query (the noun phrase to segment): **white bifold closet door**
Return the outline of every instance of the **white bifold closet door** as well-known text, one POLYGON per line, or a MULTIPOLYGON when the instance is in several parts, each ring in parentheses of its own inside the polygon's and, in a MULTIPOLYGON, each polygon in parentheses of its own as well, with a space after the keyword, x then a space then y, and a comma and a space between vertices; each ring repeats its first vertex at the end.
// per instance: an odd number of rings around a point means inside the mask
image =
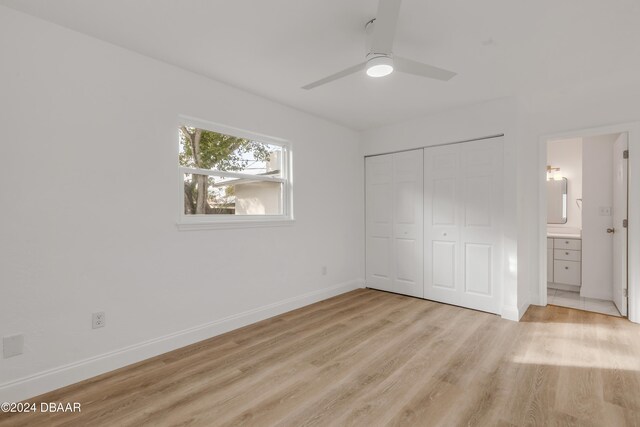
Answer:
POLYGON ((418 297, 423 297, 423 149, 371 157, 365 159, 366 175, 366 283, 368 287, 418 297))
POLYGON ((500 314, 503 255, 502 229, 503 215, 503 142, 501 137, 478 141, 428 148, 424 149, 424 225, 425 231, 424 298, 451 304, 500 314))

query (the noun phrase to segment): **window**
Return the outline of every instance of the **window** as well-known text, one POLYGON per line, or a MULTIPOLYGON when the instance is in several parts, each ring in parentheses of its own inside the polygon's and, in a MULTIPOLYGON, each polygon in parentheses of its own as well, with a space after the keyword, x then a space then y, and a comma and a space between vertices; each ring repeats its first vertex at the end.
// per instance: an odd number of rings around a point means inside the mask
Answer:
POLYGON ((233 225, 277 225, 290 223, 292 219, 290 173, 291 149, 286 141, 192 119, 182 119, 178 129, 180 178, 180 228, 206 228, 233 225))

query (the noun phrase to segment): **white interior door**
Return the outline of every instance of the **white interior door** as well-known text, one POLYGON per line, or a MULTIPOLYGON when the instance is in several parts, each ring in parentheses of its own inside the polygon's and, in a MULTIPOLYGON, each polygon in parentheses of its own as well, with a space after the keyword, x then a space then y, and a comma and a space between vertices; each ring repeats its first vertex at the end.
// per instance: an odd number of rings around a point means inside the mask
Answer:
POLYGON ((503 260, 502 227, 503 219, 503 146, 502 137, 424 149, 424 213, 425 243, 424 298, 494 313, 501 313, 502 266, 503 260))
POLYGON ((628 134, 623 132, 614 143, 613 162, 614 175, 613 180, 614 185, 613 194, 613 300, 620 313, 625 317, 627 314, 627 229, 622 223, 627 219, 628 207, 628 160, 625 159, 624 152, 628 150, 628 134))
POLYGON ((423 156, 422 149, 366 158, 366 282, 368 287, 419 297, 423 295, 423 156))

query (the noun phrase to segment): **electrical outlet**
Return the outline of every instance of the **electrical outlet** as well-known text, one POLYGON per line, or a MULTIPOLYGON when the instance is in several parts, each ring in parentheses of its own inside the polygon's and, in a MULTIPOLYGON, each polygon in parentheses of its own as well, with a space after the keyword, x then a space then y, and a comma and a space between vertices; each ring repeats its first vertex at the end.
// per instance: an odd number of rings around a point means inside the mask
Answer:
POLYGON ((24 347, 24 334, 18 334, 16 335, 3 337, 3 357, 7 358, 19 355, 23 353, 24 347))
POLYGON ((328 275, 327 274, 327 268, 326 266, 322 266, 321 270, 321 274, 324 276, 328 275))
POLYGON ((106 317, 105 312, 97 312, 92 314, 92 328, 95 329, 104 327, 106 323, 106 317))

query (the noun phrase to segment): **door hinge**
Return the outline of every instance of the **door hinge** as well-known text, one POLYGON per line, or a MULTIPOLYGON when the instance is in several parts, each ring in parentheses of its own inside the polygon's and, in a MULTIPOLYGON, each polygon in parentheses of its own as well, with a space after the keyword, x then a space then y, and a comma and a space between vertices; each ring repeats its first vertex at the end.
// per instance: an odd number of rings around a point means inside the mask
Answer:
POLYGON ((628 296, 628 290, 629 289, 625 288, 623 290, 623 296, 626 297, 628 296))
POLYGON ((629 157, 629 150, 624 150, 623 153, 623 159, 628 159, 629 157))
POLYGON ((622 226, 625 228, 629 227, 628 226, 628 220, 626 219, 625 218, 622 222, 622 226))

